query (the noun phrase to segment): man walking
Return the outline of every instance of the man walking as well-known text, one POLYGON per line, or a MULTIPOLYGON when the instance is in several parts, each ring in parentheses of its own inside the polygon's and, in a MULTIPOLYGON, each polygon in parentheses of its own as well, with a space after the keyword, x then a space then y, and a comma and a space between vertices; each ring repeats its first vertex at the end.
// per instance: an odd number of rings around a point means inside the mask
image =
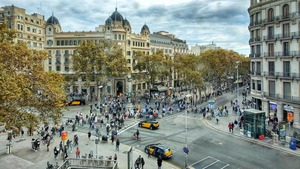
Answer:
POLYGON ((116 141, 116 150, 119 151, 119 148, 120 142, 118 138, 116 141))
POLYGON ((162 164, 162 160, 160 155, 159 158, 157 160, 158 169, 161 169, 162 164))
POLYGON ((90 141, 91 134, 90 130, 88 133, 88 138, 90 141))

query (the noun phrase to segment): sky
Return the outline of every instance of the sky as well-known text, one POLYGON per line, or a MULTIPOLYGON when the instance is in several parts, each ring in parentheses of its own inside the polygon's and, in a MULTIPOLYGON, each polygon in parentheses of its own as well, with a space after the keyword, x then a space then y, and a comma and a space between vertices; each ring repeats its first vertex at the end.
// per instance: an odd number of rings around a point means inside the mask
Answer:
POLYGON ((248 56, 250 51, 248 42, 250 37, 248 29, 249 22, 249 18, 247 10, 250 5, 250 0, 119 0, 115 1, 111 0, 4 0, 0 0, 0 7, 14 5, 26 9, 26 13, 30 14, 37 13, 44 15, 46 20, 53 14, 59 21, 64 32, 73 31, 94 31, 96 26, 104 25, 106 19, 114 12, 116 7, 119 13, 130 22, 133 33, 140 33, 142 26, 146 23, 149 28, 151 33, 161 31, 166 31, 174 35, 178 38, 186 41, 189 46, 200 45, 205 45, 213 43, 222 48, 235 51, 241 54, 248 56))

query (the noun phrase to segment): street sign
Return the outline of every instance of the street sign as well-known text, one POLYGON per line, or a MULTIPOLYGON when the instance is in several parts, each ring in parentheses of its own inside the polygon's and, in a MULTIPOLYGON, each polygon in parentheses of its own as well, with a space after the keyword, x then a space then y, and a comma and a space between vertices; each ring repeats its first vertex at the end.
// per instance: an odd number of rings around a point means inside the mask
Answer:
POLYGON ((213 100, 209 100, 208 104, 212 106, 215 105, 215 101, 213 100))
POLYGON ((188 154, 189 153, 189 149, 186 147, 183 148, 184 153, 188 154))

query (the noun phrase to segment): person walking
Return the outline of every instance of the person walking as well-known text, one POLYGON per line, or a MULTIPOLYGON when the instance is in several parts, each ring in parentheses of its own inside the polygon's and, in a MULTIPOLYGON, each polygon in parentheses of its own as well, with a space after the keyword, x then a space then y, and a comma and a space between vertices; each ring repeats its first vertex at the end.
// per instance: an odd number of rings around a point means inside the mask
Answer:
POLYGON ((112 132, 111 139, 111 144, 115 143, 114 142, 114 134, 112 132))
POLYGON ((60 141, 59 148, 60 151, 63 152, 63 146, 62 141, 60 141))
POLYGON ((148 146, 147 150, 148 158, 151 158, 150 149, 148 146))
POLYGON ((136 135, 138 141, 139 139, 139 130, 137 128, 136 135))
POLYGON ((77 147, 76 152, 76 158, 80 158, 80 151, 79 147, 77 147))
POLYGON ((231 123, 232 127, 232 134, 234 131, 234 123, 233 122, 231 123))
POLYGON ((120 142, 118 138, 116 141, 116 150, 119 151, 119 148, 120 142))
POLYGON ((90 141, 91 134, 90 130, 88 133, 88 138, 90 141))
POLYGON ((59 152, 56 146, 54 149, 54 158, 56 159, 59 153, 59 152))
POLYGON ((50 141, 51 140, 47 141, 47 152, 49 152, 50 141))
POLYGON ((161 169, 162 165, 162 159, 160 155, 159 158, 157 160, 158 169, 161 169))
POLYGON ((143 157, 142 156, 141 161, 142 169, 144 169, 145 162, 143 157))
POLYGON ((232 128, 232 123, 230 123, 228 124, 229 132, 231 132, 232 128))

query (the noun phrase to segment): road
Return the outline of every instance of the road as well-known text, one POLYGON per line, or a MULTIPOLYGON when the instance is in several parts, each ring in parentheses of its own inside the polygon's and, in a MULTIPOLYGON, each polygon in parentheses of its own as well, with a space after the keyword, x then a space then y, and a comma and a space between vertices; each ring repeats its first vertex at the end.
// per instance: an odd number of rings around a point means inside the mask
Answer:
MULTIPOLYGON (((242 140, 236 138, 226 134, 223 134, 206 127, 202 121, 202 118, 198 115, 188 114, 187 123, 188 121, 188 128, 187 137, 188 147, 190 151, 188 155, 188 166, 191 166, 197 169, 207 168, 212 169, 222 169, 220 168, 233 169, 239 168, 248 169, 262 169, 283 168, 296 169, 300 164, 299 157, 287 154, 286 153, 271 149, 242 140)), ((137 125, 121 133, 120 138, 123 144, 126 144, 134 147, 142 151, 147 144, 160 143, 167 145, 174 151, 174 155, 168 162, 183 168, 185 164, 185 155, 182 150, 185 145, 185 117, 182 113, 159 119, 160 125, 160 129, 154 130, 139 128, 141 137, 141 141, 131 140, 130 137, 135 131, 136 133, 137 125)))

